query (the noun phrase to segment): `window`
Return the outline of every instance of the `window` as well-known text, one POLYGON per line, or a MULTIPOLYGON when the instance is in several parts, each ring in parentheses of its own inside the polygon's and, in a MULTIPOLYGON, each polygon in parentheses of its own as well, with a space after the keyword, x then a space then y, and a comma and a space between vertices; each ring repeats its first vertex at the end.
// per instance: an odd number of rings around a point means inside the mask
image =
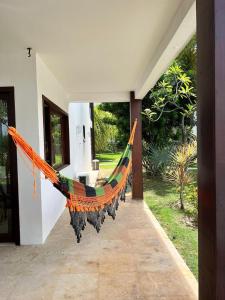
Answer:
POLYGON ((59 170, 66 166, 70 164, 69 149, 69 134, 68 117, 67 113, 66 113, 53 103, 44 96, 42 96, 43 100, 44 129, 45 151, 45 160, 53 167, 57 170, 59 170))

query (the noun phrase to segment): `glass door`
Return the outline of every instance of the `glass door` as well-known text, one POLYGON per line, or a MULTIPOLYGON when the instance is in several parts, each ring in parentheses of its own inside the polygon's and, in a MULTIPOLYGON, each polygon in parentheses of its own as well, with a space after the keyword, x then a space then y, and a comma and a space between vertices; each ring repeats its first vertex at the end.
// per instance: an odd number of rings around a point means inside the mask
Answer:
POLYGON ((6 125, 12 126, 15 126, 15 116, 13 88, 0 88, 0 120, 7 124, 5 125, 0 121, 0 242, 14 242, 19 243, 19 226, 18 222, 19 218, 18 203, 17 180, 17 165, 16 150, 10 137, 8 134, 6 125))

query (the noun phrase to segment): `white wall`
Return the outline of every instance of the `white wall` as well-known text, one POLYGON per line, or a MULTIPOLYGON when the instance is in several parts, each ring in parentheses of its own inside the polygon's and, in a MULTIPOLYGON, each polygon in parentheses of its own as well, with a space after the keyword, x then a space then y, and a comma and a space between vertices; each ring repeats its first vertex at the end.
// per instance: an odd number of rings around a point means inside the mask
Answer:
MULTIPOLYGON (((0 86, 14 86, 15 90, 16 122, 17 129, 40 155, 44 157, 43 111, 42 102, 42 95, 44 95, 50 100, 69 113, 70 137, 71 165, 61 171, 62 174, 72 178, 76 175, 78 171, 89 171, 91 168, 90 119, 89 108, 89 103, 80 103, 71 104, 68 112, 68 107, 67 94, 51 72, 42 61, 38 55, 33 54, 31 58, 28 58, 25 51, 15 53, 0 53, 0 86), (81 126, 81 134, 82 134, 82 125, 86 125, 86 140, 84 144, 82 136, 83 135, 77 134, 77 127, 81 126)), ((64 209, 66 200, 64 196, 52 186, 52 184, 37 172, 36 179, 37 187, 35 199, 33 196, 33 187, 32 164, 26 163, 18 154, 18 176, 19 198, 20 230, 21 244, 39 244, 44 242, 53 227, 64 209)), ((68 227, 69 225, 69 216, 68 218, 68 227)))
POLYGON ((70 127, 70 139, 71 149, 70 147, 71 153, 71 163, 73 167, 73 175, 77 177, 79 174, 79 172, 91 172, 91 132, 90 128, 92 127, 92 123, 90 117, 90 109, 88 103, 72 103, 69 105, 70 127), (84 142, 83 137, 83 124, 85 127, 86 137, 84 142))
MULTIPOLYGON (((90 171, 91 167, 91 150, 90 129, 91 123, 88 103, 75 103, 68 106, 67 95, 63 88, 51 72, 38 55, 36 55, 37 86, 38 102, 39 134, 40 153, 43 158, 44 156, 43 111, 42 94, 50 100, 60 107, 60 108, 69 113, 70 146, 70 166, 63 169, 60 173, 74 179, 79 171, 90 171), (82 126, 86 125, 86 139, 83 143, 82 126), (81 134, 77 134, 77 129, 78 125, 81 129, 81 134)), ((41 185, 42 218, 42 240, 44 241, 55 224, 65 207, 66 201, 65 197, 57 190, 53 188, 51 183, 47 180, 42 180, 41 185)), ((68 218, 68 224, 69 222, 69 216, 68 218)))
MULTIPOLYGON (((36 151, 39 151, 38 125, 37 102, 36 69, 35 56, 28 58, 25 51, 14 53, 0 53, 0 86, 14 86, 15 90, 16 127, 36 151)), ((26 244, 31 242, 34 244, 42 242, 42 226, 40 222, 41 218, 41 200, 40 177, 36 176, 37 187, 35 199, 32 197, 33 191, 33 178, 31 175, 31 171, 21 158, 21 155, 18 154, 18 177, 19 199, 20 231, 21 244, 26 244)))
MULTIPOLYGON (((61 85, 59 83, 54 76, 40 58, 38 54, 36 56, 37 92, 38 113, 39 143, 40 147, 39 151, 40 155, 44 158, 44 142, 43 119, 43 104, 42 95, 43 95, 56 104, 65 111, 68 112, 66 100, 67 96, 61 85)), ((53 187, 51 183, 43 178, 41 182, 41 192, 42 214, 42 241, 44 241, 55 224, 65 207, 66 200, 64 196, 57 190, 53 187)), ((66 173, 68 176, 72 176, 71 166, 69 166, 63 170, 62 173, 66 173)))
POLYGON ((91 130, 92 124, 90 116, 90 112, 89 103, 71 103, 68 105, 67 95, 63 88, 51 72, 38 55, 36 55, 37 82, 38 102, 39 128, 40 142, 40 152, 43 157, 44 155, 44 146, 43 123, 43 118, 42 95, 43 95, 53 102, 66 112, 69 114, 70 140, 70 149, 71 165, 62 171, 65 175, 70 176, 75 176, 78 171, 82 170, 87 171, 91 171, 91 130), (85 142, 83 139, 83 124, 86 129, 86 137, 85 142))

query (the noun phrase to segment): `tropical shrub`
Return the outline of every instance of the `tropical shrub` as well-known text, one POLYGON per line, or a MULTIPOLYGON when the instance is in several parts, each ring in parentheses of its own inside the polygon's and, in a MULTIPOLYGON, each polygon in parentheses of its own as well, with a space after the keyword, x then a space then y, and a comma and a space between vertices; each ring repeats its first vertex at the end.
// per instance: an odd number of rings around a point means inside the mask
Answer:
POLYGON ((130 120, 129 103, 127 102, 116 102, 110 103, 106 102, 108 103, 102 103, 98 106, 100 110, 108 112, 113 116, 113 122, 110 124, 115 125, 118 131, 117 140, 117 144, 118 150, 123 150, 126 146, 130 133, 130 120))
POLYGON ((152 144, 148 144, 145 142, 143 142, 143 165, 147 173, 152 176, 158 176, 163 177, 165 171, 167 167, 170 162, 170 155, 172 147, 162 147, 152 144))
POLYGON ((186 210, 188 214, 192 217, 195 223, 197 223, 198 215, 198 195, 196 182, 195 182, 186 186, 184 190, 184 195, 186 202, 186 210))
POLYGON ((142 124, 143 130, 143 139, 154 144, 166 145, 172 141, 176 141, 180 142, 185 139, 189 142, 189 134, 192 133, 192 129, 196 122, 196 74, 196 59, 197 47, 196 38, 195 35, 179 55, 169 69, 160 78, 154 88, 149 91, 142 101, 142 110, 147 117, 143 116, 143 120, 142 124), (154 122, 157 118, 158 122, 154 122), (156 113, 152 115, 151 112, 156 113))
POLYGON ((113 151, 113 153, 116 149, 118 133, 117 125, 113 125, 114 119, 115 118, 110 112, 102 111, 99 107, 95 107, 94 110, 94 116, 95 144, 95 149, 97 153, 104 152, 109 152, 113 151))
POLYGON ((163 114, 176 112, 180 117, 180 122, 179 126, 181 129, 181 139, 182 143, 188 142, 188 134, 187 127, 194 126, 195 122, 194 118, 196 110, 196 95, 190 78, 176 61, 164 74, 161 80, 159 80, 155 87, 151 90, 150 97, 153 101, 152 105, 144 110, 143 114, 148 118, 150 122, 155 122, 159 121, 163 114))
POLYGON ((193 174, 190 170, 190 168, 194 165, 197 155, 197 149, 196 142, 193 142, 189 144, 183 144, 177 147, 176 150, 171 153, 171 162, 166 172, 166 178, 174 184, 176 185, 179 193, 179 197, 180 209, 184 209, 185 208, 184 203, 184 192, 185 188, 188 184, 192 183, 194 179, 193 174))

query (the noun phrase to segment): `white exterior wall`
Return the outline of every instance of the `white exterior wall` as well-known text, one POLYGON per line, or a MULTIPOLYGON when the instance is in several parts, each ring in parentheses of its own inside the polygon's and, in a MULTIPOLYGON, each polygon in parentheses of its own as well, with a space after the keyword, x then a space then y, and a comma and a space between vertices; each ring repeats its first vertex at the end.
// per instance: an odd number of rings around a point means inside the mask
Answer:
MULTIPOLYGON (((14 86, 15 91, 16 125, 18 130, 37 152, 44 158, 43 110, 42 105, 42 95, 44 95, 50 100, 64 110, 68 112, 68 107, 67 96, 62 87, 50 71, 42 61, 38 55, 33 54, 31 58, 28 58, 24 50, 15 54, 3 53, 0 54, 0 86, 14 86)), ((53 227, 64 209, 65 205, 65 197, 37 172, 36 180, 37 186, 35 198, 33 195, 33 188, 32 165, 26 164, 18 152, 18 178, 19 200, 20 234, 20 240, 21 244, 40 244, 44 242, 53 227)), ((70 135, 71 165, 62 170, 62 174, 70 177, 74 177, 78 171, 90 171, 91 166, 90 123, 89 104, 85 103, 80 104, 76 103, 70 105, 69 114, 70 135), (76 134, 76 130, 77 126, 81 126, 86 125, 86 142, 81 141, 81 136, 76 134)), ((68 227, 69 225, 69 215, 68 217, 68 227)))
POLYGON ((91 172, 91 133, 90 129, 92 125, 90 117, 89 103, 72 103, 69 105, 70 125, 71 131, 70 129, 71 159, 71 163, 73 167, 73 175, 77 177, 79 174, 79 172, 91 172), (86 137, 84 142, 83 137, 83 124, 85 127, 86 137))
MULTIPOLYGON (((16 126, 18 130, 31 145, 35 150, 39 152, 38 124, 37 103, 36 69, 35 57, 28 58, 25 51, 14 53, 0 53, 0 86, 14 86, 15 98, 16 122, 16 126)), ((35 199, 33 196, 33 178, 31 174, 31 171, 18 153, 18 179, 19 201, 20 229, 20 236, 21 244, 31 243, 36 244, 42 242, 42 227, 40 222, 41 218, 41 198, 40 179, 38 175, 36 178, 37 187, 35 199)))
MULTIPOLYGON (((50 100, 60 107, 60 108, 69 113, 70 144, 70 160, 71 164, 60 172, 64 175, 73 178, 77 175, 77 172, 85 170, 86 171, 90 171, 91 167, 91 151, 90 130, 86 134, 86 142, 81 141, 81 135, 77 136, 76 131, 77 126, 82 127, 83 125, 91 127, 91 123, 89 109, 89 103, 84 103, 80 104, 78 103, 70 104, 68 109, 67 95, 63 88, 37 54, 36 57, 37 87, 38 117, 38 120, 40 153, 43 158, 44 156, 44 142, 43 119, 43 111, 42 94, 50 100)), ((43 179, 41 182, 41 201, 42 205, 41 209, 42 215, 42 242, 44 242, 54 225, 65 208, 66 199, 59 191, 52 187, 52 184, 47 180, 43 179)), ((69 223, 69 216, 68 218, 68 225, 69 223)))
POLYGON ((90 114, 90 110, 89 103, 72 103, 69 105, 70 127, 70 144, 72 173, 74 177, 78 179, 79 176, 88 176, 87 184, 91 186, 95 185, 98 175, 98 171, 92 171, 92 167, 91 138, 91 130, 92 124, 90 114), (83 124, 85 127, 85 141, 83 138, 83 124))
MULTIPOLYGON (((39 138, 39 143, 40 147, 39 151, 40 155, 44 158, 44 141, 43 118, 43 104, 42 95, 43 95, 53 102, 66 112, 68 112, 66 99, 67 97, 65 92, 59 83, 54 76, 43 62, 37 54, 36 56, 37 87, 38 118, 39 138)), ((42 222, 42 243, 46 238, 64 209, 66 201, 65 197, 57 190, 53 188, 51 183, 42 176, 41 184, 42 222)), ((71 165, 60 171, 64 174, 67 174, 68 176, 72 176, 71 165)))

